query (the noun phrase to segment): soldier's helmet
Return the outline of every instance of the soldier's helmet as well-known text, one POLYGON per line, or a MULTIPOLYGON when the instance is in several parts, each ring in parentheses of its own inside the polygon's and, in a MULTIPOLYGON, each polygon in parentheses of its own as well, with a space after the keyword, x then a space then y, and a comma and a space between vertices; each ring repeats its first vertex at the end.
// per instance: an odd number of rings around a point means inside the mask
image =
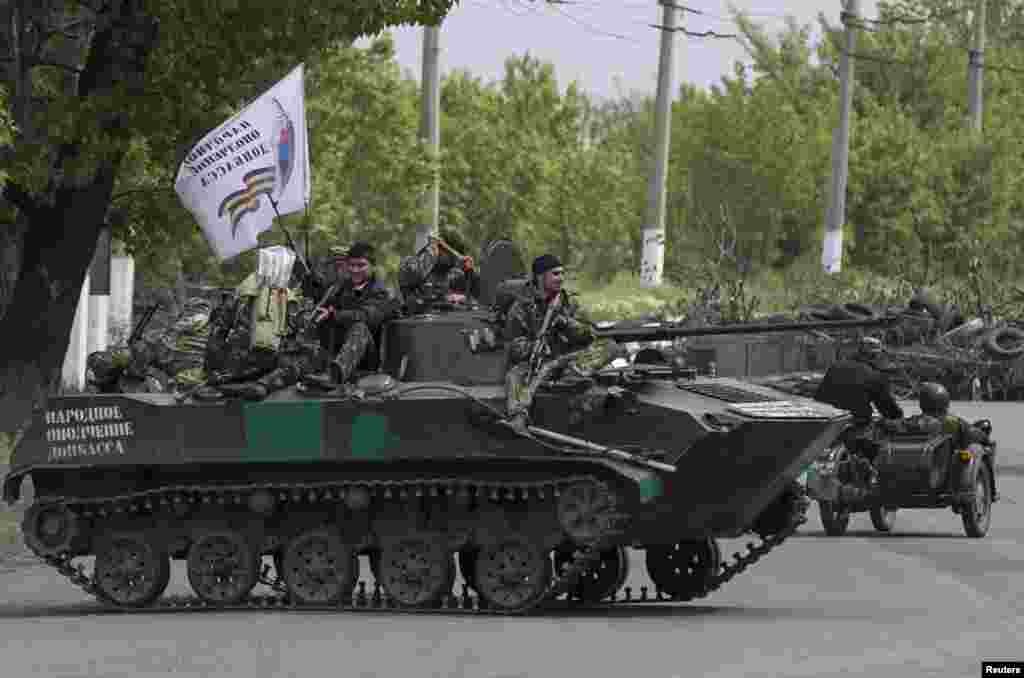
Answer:
POLYGON ((933 382, 926 382, 921 384, 919 394, 919 405, 923 414, 935 416, 944 416, 948 411, 950 400, 950 396, 947 390, 943 385, 933 382))

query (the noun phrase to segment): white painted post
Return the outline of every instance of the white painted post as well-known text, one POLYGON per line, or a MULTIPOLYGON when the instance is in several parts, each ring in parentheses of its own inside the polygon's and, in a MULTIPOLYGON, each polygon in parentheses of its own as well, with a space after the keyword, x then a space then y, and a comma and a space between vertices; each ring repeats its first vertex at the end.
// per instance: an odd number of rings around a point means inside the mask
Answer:
POLYGON ((65 389, 73 389, 82 390, 85 386, 85 379, 88 337, 88 329, 90 276, 87 272, 80 294, 67 351, 62 370, 62 383, 65 389))
POLYGON ((88 318, 87 355, 97 351, 103 351, 108 348, 109 308, 110 297, 106 295, 90 294, 88 298, 89 309, 88 318))
POLYGON ((107 347, 109 297, 110 293, 110 272, 111 244, 109 228, 104 228, 100 232, 93 261, 90 268, 89 281, 89 300, 88 327, 86 355, 97 351, 104 351, 107 347))
POLYGON ((109 307, 108 338, 108 345, 113 346, 124 344, 132 330, 134 278, 134 259, 129 256, 112 256, 111 261, 111 291, 109 307))

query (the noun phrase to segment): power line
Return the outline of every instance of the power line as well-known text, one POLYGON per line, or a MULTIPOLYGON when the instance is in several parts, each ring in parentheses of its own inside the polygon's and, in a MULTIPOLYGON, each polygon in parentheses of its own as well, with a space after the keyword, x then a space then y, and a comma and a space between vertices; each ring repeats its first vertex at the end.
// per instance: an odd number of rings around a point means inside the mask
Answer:
POLYGON ((668 30, 674 32, 682 33, 690 37, 709 37, 721 39, 737 39, 737 34, 721 34, 710 30, 699 32, 690 31, 681 27, 672 27, 672 28, 657 24, 648 24, 652 27, 661 30, 668 30))
POLYGON ((548 1, 550 8, 559 14, 582 27, 589 32, 596 34, 614 38, 637 44, 644 44, 636 39, 625 35, 602 30, 562 10, 549 0, 548 1))

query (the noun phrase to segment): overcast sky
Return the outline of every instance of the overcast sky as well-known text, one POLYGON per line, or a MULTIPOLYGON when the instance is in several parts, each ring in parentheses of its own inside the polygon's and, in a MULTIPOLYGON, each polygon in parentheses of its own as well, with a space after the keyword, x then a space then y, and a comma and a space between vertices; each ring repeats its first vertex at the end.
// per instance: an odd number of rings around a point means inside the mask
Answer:
MULTIPOLYGON (((466 68, 488 81, 501 79, 505 58, 527 52, 554 64, 559 83, 563 86, 575 78, 589 94, 606 97, 619 95, 618 77, 624 90, 655 91, 659 46, 659 31, 649 25, 661 23, 661 7, 656 0, 565 0, 565 4, 549 6, 538 0, 462 0, 441 26, 441 66, 443 75, 453 68, 466 68)), ((687 37, 679 33, 675 48, 675 92, 683 81, 706 87, 732 71, 734 61, 750 61, 736 41, 687 37)), ((799 23, 816 23, 817 13, 824 12, 831 22, 839 22, 840 0, 809 0, 785 2, 778 0, 733 0, 734 5, 771 29, 785 28, 785 15, 793 15, 799 23)), ((681 13, 680 23, 690 31, 736 32, 730 20, 730 0, 675 0, 704 14, 681 13)), ((422 28, 392 28, 399 63, 418 80, 421 68, 422 28)), ((876 0, 861 0, 861 15, 869 18, 875 16, 876 0)))

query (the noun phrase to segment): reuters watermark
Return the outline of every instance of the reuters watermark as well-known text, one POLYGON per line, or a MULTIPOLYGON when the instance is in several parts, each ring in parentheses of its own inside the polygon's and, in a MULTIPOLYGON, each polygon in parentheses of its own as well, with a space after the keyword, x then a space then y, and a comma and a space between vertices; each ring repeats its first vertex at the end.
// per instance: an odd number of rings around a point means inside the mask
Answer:
POLYGON ((981 674, 983 677, 988 676, 1019 676, 1024 677, 1024 661, 983 661, 981 674))

